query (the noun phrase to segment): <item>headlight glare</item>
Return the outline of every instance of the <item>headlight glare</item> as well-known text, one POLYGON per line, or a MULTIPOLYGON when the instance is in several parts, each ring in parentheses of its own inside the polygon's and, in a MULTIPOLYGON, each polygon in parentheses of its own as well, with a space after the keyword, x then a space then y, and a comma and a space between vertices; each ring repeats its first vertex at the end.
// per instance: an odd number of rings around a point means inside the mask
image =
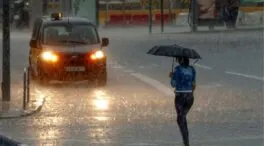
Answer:
POLYGON ((50 62, 57 62, 58 60, 58 56, 52 52, 48 51, 47 52, 43 52, 41 55, 42 60, 50 62))
POLYGON ((91 55, 91 59, 94 60, 104 58, 104 53, 101 51, 97 51, 91 55))

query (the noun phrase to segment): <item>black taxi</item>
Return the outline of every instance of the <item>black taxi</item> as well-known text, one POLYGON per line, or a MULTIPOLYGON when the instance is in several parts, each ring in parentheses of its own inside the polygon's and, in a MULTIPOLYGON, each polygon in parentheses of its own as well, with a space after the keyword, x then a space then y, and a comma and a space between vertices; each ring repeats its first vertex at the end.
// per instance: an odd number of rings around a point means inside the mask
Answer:
POLYGON ((87 19, 75 17, 63 17, 61 13, 54 13, 49 17, 42 17, 35 20, 31 39, 29 45, 30 45, 29 58, 29 66, 31 73, 31 78, 40 81, 40 83, 47 83, 48 81, 55 80, 63 81, 68 80, 88 80, 97 81, 98 85, 104 86, 107 82, 106 55, 103 50, 108 46, 109 42, 108 38, 104 38, 100 39, 96 26, 87 19))

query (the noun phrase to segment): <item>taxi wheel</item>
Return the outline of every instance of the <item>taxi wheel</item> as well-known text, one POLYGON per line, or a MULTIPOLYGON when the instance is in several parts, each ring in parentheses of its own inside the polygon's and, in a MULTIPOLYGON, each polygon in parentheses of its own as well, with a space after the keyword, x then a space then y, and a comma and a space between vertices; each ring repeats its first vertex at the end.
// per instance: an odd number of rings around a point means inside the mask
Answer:
POLYGON ((107 82, 107 72, 105 71, 101 73, 97 76, 97 85, 100 86, 106 86, 107 82))
POLYGON ((38 82, 42 85, 47 85, 49 82, 48 78, 44 75, 38 77, 38 82))
POLYGON ((47 85, 49 83, 49 79, 48 79, 47 75, 42 72, 41 69, 38 69, 38 72, 37 79, 39 83, 39 84, 43 85, 47 85))
POLYGON ((36 80, 36 76, 35 75, 31 70, 30 74, 31 80, 34 81, 36 80))
POLYGON ((30 77, 32 81, 35 81, 36 80, 36 76, 31 66, 32 65, 29 66, 30 70, 30 77))

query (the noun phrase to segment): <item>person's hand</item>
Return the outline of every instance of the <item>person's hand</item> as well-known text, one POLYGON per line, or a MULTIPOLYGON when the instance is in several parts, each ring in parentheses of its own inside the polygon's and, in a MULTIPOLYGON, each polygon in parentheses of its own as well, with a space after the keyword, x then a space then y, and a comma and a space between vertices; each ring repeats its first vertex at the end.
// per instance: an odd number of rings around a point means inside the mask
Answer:
POLYGON ((177 95, 176 88, 174 88, 174 91, 173 91, 175 95, 176 98, 177 95))
POLYGON ((192 86, 193 91, 195 91, 196 87, 196 84, 193 83, 192 86))
POLYGON ((171 71, 169 74, 170 79, 171 78, 173 73, 171 71))

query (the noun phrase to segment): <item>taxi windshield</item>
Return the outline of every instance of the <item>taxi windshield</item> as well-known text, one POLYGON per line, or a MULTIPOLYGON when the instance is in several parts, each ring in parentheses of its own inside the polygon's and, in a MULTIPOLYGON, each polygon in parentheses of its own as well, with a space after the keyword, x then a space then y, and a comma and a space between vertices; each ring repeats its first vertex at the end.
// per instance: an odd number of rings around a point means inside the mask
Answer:
POLYGON ((51 25, 47 26, 44 28, 43 39, 43 43, 46 44, 63 44, 68 43, 87 44, 95 44, 99 43, 98 35, 95 27, 91 25, 83 24, 66 24, 68 25, 62 24, 57 24, 55 25, 51 25))

